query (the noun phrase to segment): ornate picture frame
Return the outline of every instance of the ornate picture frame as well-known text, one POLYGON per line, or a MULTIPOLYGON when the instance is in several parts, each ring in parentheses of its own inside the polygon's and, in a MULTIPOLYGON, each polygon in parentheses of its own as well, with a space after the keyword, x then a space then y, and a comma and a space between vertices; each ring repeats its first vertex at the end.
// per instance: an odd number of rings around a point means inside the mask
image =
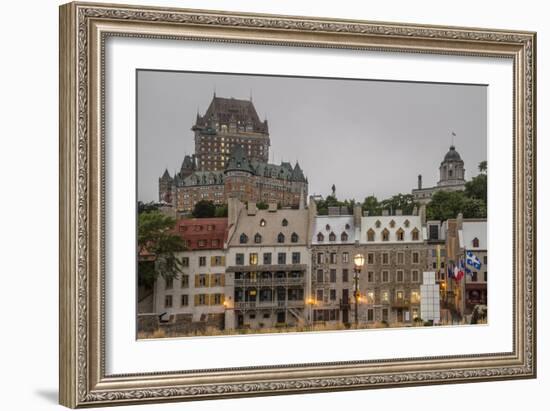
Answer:
POLYGON ((536 33, 529 32, 311 18, 209 11, 83 3, 70 3, 60 7, 60 343, 60 403, 70 408, 150 402, 177 401, 344 390, 515 379, 536 378, 536 33), (125 37, 149 39, 196 40, 211 42, 384 51, 459 56, 495 57, 513 60, 513 141, 513 200, 514 265, 513 270, 513 351, 468 355, 299 364, 284 366, 265 366, 135 374, 107 375, 105 368, 105 125, 105 41, 110 37, 125 37))

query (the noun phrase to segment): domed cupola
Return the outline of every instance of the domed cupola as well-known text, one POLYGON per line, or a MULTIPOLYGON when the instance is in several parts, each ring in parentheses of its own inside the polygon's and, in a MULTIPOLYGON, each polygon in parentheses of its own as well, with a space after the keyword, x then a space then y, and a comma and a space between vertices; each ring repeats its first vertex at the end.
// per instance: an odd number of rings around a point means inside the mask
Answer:
POLYGON ((465 174, 464 163, 460 155, 456 150, 454 145, 451 145, 443 160, 440 165, 440 181, 437 183, 438 187, 447 186, 463 185, 465 182, 465 174))

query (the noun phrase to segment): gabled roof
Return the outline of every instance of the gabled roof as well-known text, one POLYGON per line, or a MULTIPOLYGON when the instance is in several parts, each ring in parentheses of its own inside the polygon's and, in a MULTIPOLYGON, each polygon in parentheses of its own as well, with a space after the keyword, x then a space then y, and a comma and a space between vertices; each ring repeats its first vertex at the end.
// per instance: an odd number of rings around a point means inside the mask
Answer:
POLYGON ((352 216, 347 215, 343 216, 316 216, 312 232, 312 245, 351 244, 355 242, 355 228, 352 216), (336 237, 335 241, 329 241, 329 237, 331 233, 334 233, 336 237), (318 241, 317 237, 320 232, 324 237, 324 241, 318 241), (347 241, 342 241, 342 233, 346 233, 348 237, 347 241))
POLYGON ((391 243, 397 242, 397 232, 401 229, 404 233, 404 238, 402 242, 421 242, 427 239, 427 232, 423 229, 420 216, 412 215, 393 216, 366 216, 361 218, 361 234, 360 243, 373 243, 367 241, 367 234, 370 230, 374 231, 375 235, 374 243, 391 243), (382 234, 386 230, 389 234, 389 241, 382 241, 382 234), (412 240, 412 232, 416 230, 419 232, 418 240, 412 240), (409 227, 404 226, 407 219, 409 222, 409 227), (380 222, 380 226, 378 228, 376 222, 380 222), (393 227, 390 225, 392 220, 394 223, 393 227))

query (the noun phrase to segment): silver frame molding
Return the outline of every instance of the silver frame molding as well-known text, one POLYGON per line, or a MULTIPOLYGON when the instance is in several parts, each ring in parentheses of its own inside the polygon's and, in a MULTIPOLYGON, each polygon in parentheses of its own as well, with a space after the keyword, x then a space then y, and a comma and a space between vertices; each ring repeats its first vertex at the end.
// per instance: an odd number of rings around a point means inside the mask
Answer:
POLYGON ((191 400, 419 385, 527 378, 536 378, 536 129, 535 125, 536 79, 536 33, 526 32, 299 17, 84 3, 70 3, 60 7, 60 340, 60 403, 71 408, 135 403, 191 400), (248 43, 252 44, 377 50, 410 53, 465 55, 512 59, 514 66, 514 131, 514 225, 514 291, 513 352, 474 355, 256 367, 131 375, 106 375, 104 363, 104 206, 104 44, 109 36, 248 43))

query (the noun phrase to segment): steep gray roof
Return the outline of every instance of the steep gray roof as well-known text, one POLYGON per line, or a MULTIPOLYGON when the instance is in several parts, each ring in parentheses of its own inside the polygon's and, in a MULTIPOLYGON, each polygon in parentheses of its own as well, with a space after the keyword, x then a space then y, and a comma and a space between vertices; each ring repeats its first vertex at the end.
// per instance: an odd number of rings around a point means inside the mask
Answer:
POLYGON ((462 160, 459 153, 455 150, 455 146, 453 145, 451 145, 449 150, 446 154, 444 158, 444 162, 447 161, 462 161, 462 160))
POLYGON ((236 123, 246 126, 252 126, 252 131, 264 133, 268 133, 268 128, 267 121, 261 121, 251 100, 243 100, 232 98, 228 98, 216 97, 215 94, 204 116, 197 115, 195 128, 213 128, 216 122, 223 124, 236 123))

